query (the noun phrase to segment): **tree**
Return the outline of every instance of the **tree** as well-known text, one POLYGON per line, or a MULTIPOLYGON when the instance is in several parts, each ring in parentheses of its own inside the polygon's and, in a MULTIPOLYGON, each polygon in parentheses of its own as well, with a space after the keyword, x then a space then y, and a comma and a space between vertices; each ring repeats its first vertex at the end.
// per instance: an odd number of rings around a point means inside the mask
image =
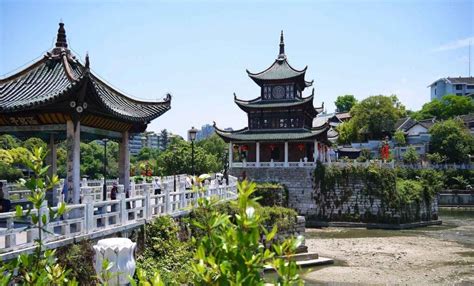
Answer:
MULTIPOLYGON (((166 150, 159 155, 156 163, 158 167, 159 175, 166 175, 181 174, 185 173, 190 174, 192 170, 191 144, 186 141, 177 139, 172 141, 167 150, 166 150)), ((221 170, 220 168, 219 159, 214 155, 207 152, 202 148, 198 146, 195 146, 195 170, 196 174, 201 174, 211 172, 217 172, 221 170)))
POLYGON ((15 148, 19 146, 19 140, 14 137, 13 136, 8 134, 3 134, 5 135, 0 135, 0 149, 8 150, 9 149, 15 148))
MULTIPOLYGON (((81 176, 87 176, 95 179, 103 177, 104 157, 104 146, 100 145, 95 141, 88 143, 81 143, 81 163, 80 170, 81 176)), ((118 177, 118 143, 111 141, 107 141, 107 177, 118 177)))
POLYGON ((224 161, 226 157, 227 152, 227 146, 228 146, 218 135, 214 133, 214 134, 207 138, 198 142, 197 142, 196 146, 203 148, 203 150, 207 153, 215 156, 218 161, 219 165, 219 169, 223 169, 224 167, 224 161))
POLYGON ((42 139, 34 137, 32 137, 23 142, 22 146, 28 150, 33 150, 40 147, 44 149, 46 149, 47 145, 46 144, 42 139))
POLYGON ((342 132, 338 135, 343 137, 343 139, 350 142, 350 141, 366 139, 381 139, 393 132, 396 121, 407 114, 404 106, 403 106, 395 95, 388 96, 378 95, 376 96, 371 96, 363 100, 352 107, 351 112, 352 117, 348 122, 349 124, 342 128, 342 132))
POLYGON ((397 145, 400 146, 404 146, 406 143, 405 135, 403 131, 399 130, 397 130, 394 134, 393 138, 397 145))
POLYGON ((347 144, 359 137, 356 129, 354 126, 354 121, 349 120, 349 121, 344 122, 337 126, 338 138, 338 142, 341 144, 347 144))
POLYGON ((431 140, 431 147, 430 149, 431 153, 438 153, 442 156, 446 156, 448 162, 459 163, 468 161, 469 155, 473 153, 474 149, 474 139, 464 125, 462 121, 453 119, 446 120, 436 123, 430 128, 431 140))
POLYGON ((163 150, 167 149, 168 145, 169 137, 168 131, 165 129, 163 129, 160 133, 160 138, 162 150, 163 150))
POLYGON ((410 146, 407 150, 403 155, 403 160, 405 163, 412 164, 419 162, 419 155, 415 149, 414 147, 410 146))
POLYGON ((349 112, 353 106, 357 103, 357 99, 352 95, 345 95, 343 96, 338 96, 335 102, 337 112, 349 112))
POLYGON ((411 116, 415 119, 420 120, 436 117, 439 120, 443 120, 451 118, 455 116, 467 114, 474 112, 474 100, 467 96, 459 96, 452 94, 443 96, 441 100, 435 99, 423 105, 422 109, 411 116))

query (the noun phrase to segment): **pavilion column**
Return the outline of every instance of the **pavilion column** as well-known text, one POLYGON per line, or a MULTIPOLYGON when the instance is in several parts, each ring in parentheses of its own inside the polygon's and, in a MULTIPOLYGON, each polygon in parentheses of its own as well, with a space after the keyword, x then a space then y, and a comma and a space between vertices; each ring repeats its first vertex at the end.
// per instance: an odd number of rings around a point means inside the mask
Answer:
MULTIPOLYGON (((48 175, 51 178, 57 174, 57 148, 55 144, 55 135, 56 134, 52 133, 50 135, 48 147, 49 151, 46 160, 48 166, 49 164, 48 175)), ((47 199, 49 203, 50 206, 56 206, 58 202, 57 197, 57 191, 58 187, 54 187, 54 188, 46 193, 47 199)))
POLYGON ((68 120, 67 123, 67 179, 68 193, 65 198, 66 203, 71 203, 78 204, 80 199, 80 122, 77 123, 75 128, 72 120, 68 120))
POLYGON ((318 143, 316 139, 314 142, 314 155, 313 153, 314 159, 313 157, 314 161, 315 162, 317 162, 319 160, 319 156, 318 143))
POLYGON ((284 166, 287 167, 288 167, 289 163, 288 165, 288 141, 285 141, 284 146, 284 166))
POLYGON ((233 154, 232 141, 230 141, 229 144, 229 168, 232 168, 233 158, 233 154))
POLYGON ((126 131, 122 133, 122 140, 119 146, 119 183, 124 185, 124 191, 125 193, 130 190, 130 166, 129 143, 129 135, 128 131, 126 131))
POLYGON ((260 142, 256 142, 256 167, 260 167, 260 142))

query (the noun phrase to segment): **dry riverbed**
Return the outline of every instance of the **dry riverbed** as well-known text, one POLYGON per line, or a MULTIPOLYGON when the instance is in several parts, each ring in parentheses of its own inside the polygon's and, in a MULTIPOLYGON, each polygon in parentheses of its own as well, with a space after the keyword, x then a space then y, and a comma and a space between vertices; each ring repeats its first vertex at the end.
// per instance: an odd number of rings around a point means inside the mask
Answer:
POLYGON ((341 228, 307 229, 306 241, 309 251, 316 252, 321 256, 335 259, 336 263, 331 266, 316 268, 303 275, 308 285, 370 285, 385 284, 412 285, 474 285, 474 222, 473 218, 461 219, 454 219, 450 217, 445 217, 446 221, 443 226, 434 226, 416 230, 394 231, 341 228))

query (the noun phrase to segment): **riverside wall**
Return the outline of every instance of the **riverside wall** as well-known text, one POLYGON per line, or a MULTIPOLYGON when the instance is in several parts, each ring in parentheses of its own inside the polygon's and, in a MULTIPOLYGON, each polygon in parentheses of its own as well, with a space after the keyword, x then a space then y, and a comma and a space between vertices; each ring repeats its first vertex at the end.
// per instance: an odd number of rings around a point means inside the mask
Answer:
POLYGON ((368 195, 363 191, 364 185, 362 181, 355 181, 348 184, 350 187, 339 186, 334 190, 327 193, 323 193, 314 182, 313 168, 233 168, 230 172, 231 175, 241 178, 243 173, 248 179, 257 182, 276 182, 285 186, 288 191, 288 207, 295 209, 299 215, 305 216, 307 225, 314 221, 337 221, 370 222, 391 223, 398 224, 411 222, 437 220, 438 216, 438 200, 435 198, 429 202, 412 203, 412 204, 397 208, 391 208, 377 197, 368 195))

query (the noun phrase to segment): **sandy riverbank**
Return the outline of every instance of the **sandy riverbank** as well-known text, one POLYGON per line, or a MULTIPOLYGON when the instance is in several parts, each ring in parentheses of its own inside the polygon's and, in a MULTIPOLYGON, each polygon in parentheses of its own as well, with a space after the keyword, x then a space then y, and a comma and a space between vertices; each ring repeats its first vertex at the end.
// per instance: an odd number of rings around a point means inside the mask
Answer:
POLYGON ((316 269, 309 273, 304 275, 307 285, 369 285, 373 284, 424 285, 474 285, 474 244, 462 244, 445 238, 449 234, 470 235, 474 225, 469 224, 461 226, 442 227, 441 231, 430 228, 419 230, 396 232, 392 231, 357 229, 330 228, 320 229, 308 229, 306 243, 310 251, 318 252, 320 256, 336 259, 335 265, 316 269))

